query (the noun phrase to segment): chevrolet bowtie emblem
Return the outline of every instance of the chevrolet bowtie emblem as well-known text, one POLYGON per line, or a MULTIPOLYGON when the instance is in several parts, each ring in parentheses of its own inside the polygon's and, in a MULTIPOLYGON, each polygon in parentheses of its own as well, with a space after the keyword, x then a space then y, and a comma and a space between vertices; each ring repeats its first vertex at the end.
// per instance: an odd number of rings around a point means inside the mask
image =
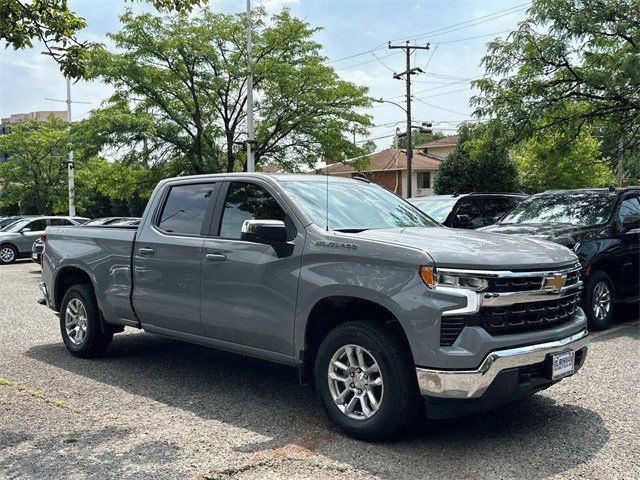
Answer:
POLYGON ((566 274, 553 274, 553 277, 547 277, 546 280, 545 287, 551 290, 555 291, 559 291, 565 286, 566 282, 566 274))

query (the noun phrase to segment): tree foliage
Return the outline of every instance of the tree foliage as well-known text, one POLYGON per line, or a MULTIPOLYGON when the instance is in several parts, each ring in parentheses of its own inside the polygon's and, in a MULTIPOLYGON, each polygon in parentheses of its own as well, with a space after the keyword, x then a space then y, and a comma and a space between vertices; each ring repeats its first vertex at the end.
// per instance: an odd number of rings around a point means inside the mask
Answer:
POLYGON ((2 178, 3 186, 0 198, 0 206, 5 207, 18 204, 22 212, 45 214, 66 210, 67 176, 66 158, 69 150, 68 124, 50 115, 46 121, 42 122, 31 121, 11 126, 8 133, 0 136, 0 151, 9 153, 9 158, 0 164, 0 178, 2 178))
POLYGON ((478 106, 476 113, 481 116, 493 115, 511 126, 515 142, 539 132, 562 124, 576 139, 584 129, 590 126, 608 129, 611 137, 615 139, 615 152, 634 152, 637 159, 640 143, 640 1, 633 0, 534 0, 525 21, 505 40, 497 40, 489 44, 489 54, 482 59, 488 76, 474 83, 482 93, 472 101, 478 106), (570 108, 579 104, 582 108, 570 108))
POLYGON ((525 191, 529 193, 535 193, 550 189, 570 189, 590 187, 601 187, 615 184, 615 179, 609 163, 609 159, 602 157, 599 141, 593 137, 589 131, 584 129, 579 132, 577 138, 574 137, 573 129, 556 127, 538 132, 529 139, 523 142, 512 151, 512 157, 517 164, 520 182, 525 191))
MULTIPOLYGON (((48 52, 60 65, 61 69, 65 75, 74 78, 82 77, 85 73, 85 64, 87 49, 91 44, 78 38, 78 32, 86 26, 85 20, 77 15, 69 9, 67 0, 1 0, 0 5, 0 39, 4 41, 15 50, 34 47, 34 41, 43 42, 48 52)), ((188 11, 195 5, 202 4, 202 0, 150 0, 151 4, 162 10, 188 11)))
MULTIPOLYGON (((136 15, 128 11, 121 18, 122 30, 109 36, 117 48, 113 53, 102 46, 93 50, 91 57, 90 75, 114 86, 118 92, 102 110, 95 112, 87 122, 87 129, 103 140, 105 146, 140 152, 143 141, 150 159, 171 160, 180 164, 185 172, 199 173, 243 170, 246 162, 245 147, 238 144, 245 138, 248 64, 245 45, 246 16, 222 14, 204 10, 197 17, 178 14, 161 17, 150 14, 136 15)), ((286 10, 267 21, 264 9, 254 10, 254 49, 252 67, 255 92, 255 142, 253 149, 257 164, 275 162, 286 167, 301 163, 311 164, 319 158, 351 158, 362 152, 349 141, 348 131, 365 133, 371 119, 358 110, 369 105, 367 90, 340 79, 332 68, 325 65, 320 45, 311 38, 317 29, 294 17, 286 10)))
POLYGON ((460 140, 457 146, 441 164, 434 181, 434 189, 436 194, 444 194, 478 192, 506 192, 517 191, 519 187, 518 183, 516 166, 509 156, 506 143, 502 141, 503 126, 497 122, 490 122, 486 124, 462 124, 459 130, 460 140))

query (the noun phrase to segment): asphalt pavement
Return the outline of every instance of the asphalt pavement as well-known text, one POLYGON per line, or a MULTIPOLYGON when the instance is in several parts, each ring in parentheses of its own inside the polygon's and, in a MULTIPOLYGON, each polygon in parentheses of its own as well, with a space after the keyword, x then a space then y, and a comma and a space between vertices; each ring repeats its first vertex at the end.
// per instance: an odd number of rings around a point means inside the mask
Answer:
POLYGON ((612 330, 594 334, 585 366, 578 374, 533 397, 497 410, 460 419, 423 423, 398 440, 374 444, 357 441, 340 434, 325 418, 311 386, 299 386, 295 369, 130 330, 116 336, 105 359, 81 360, 69 355, 61 342, 58 320, 53 312, 37 304, 40 269, 35 263, 25 262, 0 267, 0 478, 135 479, 280 478, 378 478, 387 480, 425 478, 621 478, 640 479, 640 324, 636 306, 620 314, 612 330))

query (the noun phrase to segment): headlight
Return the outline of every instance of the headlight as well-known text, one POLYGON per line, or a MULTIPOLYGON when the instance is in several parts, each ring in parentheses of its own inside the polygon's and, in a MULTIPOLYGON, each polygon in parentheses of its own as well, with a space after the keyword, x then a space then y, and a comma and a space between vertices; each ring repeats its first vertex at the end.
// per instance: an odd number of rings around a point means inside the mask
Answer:
POLYGON ((488 281, 484 278, 474 276, 467 274, 457 273, 446 271, 441 273, 436 271, 433 267, 421 267, 420 272, 422 279, 428 287, 433 289, 440 285, 441 286, 470 290, 478 292, 486 290, 488 287, 488 281))

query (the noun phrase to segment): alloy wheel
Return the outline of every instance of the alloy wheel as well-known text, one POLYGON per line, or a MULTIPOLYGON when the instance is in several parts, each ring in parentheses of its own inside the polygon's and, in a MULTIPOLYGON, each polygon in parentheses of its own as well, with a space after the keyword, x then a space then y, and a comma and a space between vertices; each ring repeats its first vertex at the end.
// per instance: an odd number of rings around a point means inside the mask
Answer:
POLYGON ((86 337, 88 323, 86 307, 80 299, 76 298, 72 298, 68 303, 65 312, 65 327, 66 333, 70 341, 75 345, 80 345, 86 337))
POLYGON ((4 263, 11 263, 15 258, 15 251, 10 247, 3 247, 0 251, 0 260, 4 263))
POLYGON ((348 417, 355 420, 367 420, 377 413, 380 407, 384 392, 384 384, 378 362, 370 352, 361 346, 350 344, 340 348, 335 352, 330 361, 327 376, 329 389, 334 402, 340 411, 348 417))
POLYGON ((604 320, 607 316, 611 308, 611 292, 606 282, 600 282, 594 287, 593 298, 593 302, 592 306, 594 315, 598 320, 604 320))

